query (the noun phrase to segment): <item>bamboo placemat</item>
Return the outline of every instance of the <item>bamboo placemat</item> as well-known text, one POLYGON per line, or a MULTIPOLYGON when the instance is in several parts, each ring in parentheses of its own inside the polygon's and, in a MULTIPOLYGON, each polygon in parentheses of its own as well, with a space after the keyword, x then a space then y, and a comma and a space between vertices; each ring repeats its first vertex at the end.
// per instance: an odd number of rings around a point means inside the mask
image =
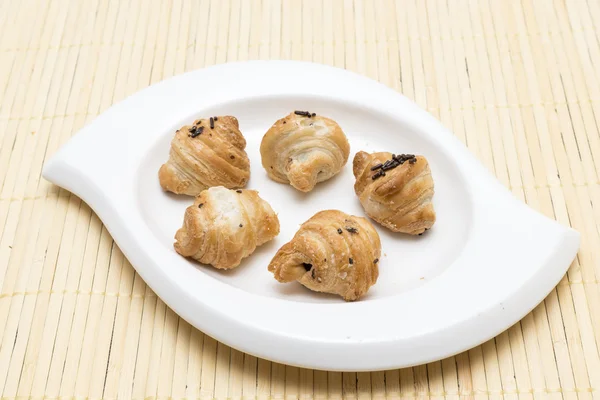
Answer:
POLYGON ((600 2, 596 0, 376 0, 255 0, 0 1, 0 399, 256 399, 364 399, 369 398, 446 399, 584 399, 600 398, 600 292, 599 288, 600 160, 600 37, 600 2), (566 276, 545 301, 519 323, 489 342, 455 357, 413 368, 373 373, 340 373, 305 370, 264 361, 231 349, 191 327, 166 307, 136 274, 95 214, 78 198, 40 179, 42 163, 79 129, 112 104, 142 88, 173 75, 218 63, 259 58, 308 60, 343 67, 371 77, 405 94, 440 119, 515 195, 533 207, 582 233, 581 251, 566 276))

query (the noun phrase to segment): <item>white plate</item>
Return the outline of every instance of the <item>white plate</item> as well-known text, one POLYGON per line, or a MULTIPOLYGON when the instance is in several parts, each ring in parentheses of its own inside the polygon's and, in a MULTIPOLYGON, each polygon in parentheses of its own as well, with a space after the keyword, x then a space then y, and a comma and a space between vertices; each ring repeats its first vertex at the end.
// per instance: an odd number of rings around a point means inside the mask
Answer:
POLYGON ((145 281, 175 311, 194 326, 230 346, 259 357, 303 367, 334 370, 377 370, 409 366, 447 357, 477 345, 507 329, 543 300, 564 274, 579 248, 579 233, 542 216, 512 197, 439 122, 406 98, 376 82, 344 70, 309 63, 278 61, 260 61, 221 65, 180 75, 152 86, 115 105, 82 130, 47 163, 42 176, 82 197, 98 214, 121 249, 145 281), (358 150, 423 154, 429 159, 435 183, 434 203, 438 219, 431 232, 416 238, 394 234, 376 224, 382 239, 383 254, 378 282, 361 302, 346 303, 335 297, 313 293, 296 283, 278 284, 266 268, 277 249, 291 238, 299 225, 319 210, 335 208, 356 215, 365 215, 353 191, 352 158, 358 150), (173 237, 192 198, 163 193, 157 179, 158 168, 167 159, 170 141, 176 129, 199 116, 235 114, 248 143, 247 151, 251 160, 251 179, 247 187, 257 189, 279 215, 282 230, 278 238, 261 247, 236 270, 223 272, 185 260, 172 249, 173 237), (261 165, 259 147, 262 136, 275 120, 296 109, 308 110, 336 119, 348 136, 351 146, 350 161, 338 176, 320 185, 312 192, 304 195, 289 186, 269 181, 261 165))

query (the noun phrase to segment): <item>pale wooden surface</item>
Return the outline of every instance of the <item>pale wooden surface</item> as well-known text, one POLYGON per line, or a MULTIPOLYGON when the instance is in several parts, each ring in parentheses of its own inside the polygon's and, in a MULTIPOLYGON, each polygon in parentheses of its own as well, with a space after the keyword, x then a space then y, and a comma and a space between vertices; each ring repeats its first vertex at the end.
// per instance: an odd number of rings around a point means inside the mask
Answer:
POLYGON ((186 1, 1 1, 0 6, 0 349, 0 395, 2 399, 239 399, 365 399, 369 398, 412 399, 600 399, 600 292, 599 288, 600 160, 600 0, 426 0, 186 1), (177 317, 142 282, 86 203, 40 179, 42 163, 75 132, 112 104, 142 88, 173 75, 212 64, 258 58, 298 59, 336 65, 370 76, 403 93, 439 118, 515 195, 543 213, 582 232, 581 252, 565 278, 541 305, 511 329, 479 347, 449 359, 414 368, 376 373, 327 373, 282 366, 242 354, 202 334, 177 317))

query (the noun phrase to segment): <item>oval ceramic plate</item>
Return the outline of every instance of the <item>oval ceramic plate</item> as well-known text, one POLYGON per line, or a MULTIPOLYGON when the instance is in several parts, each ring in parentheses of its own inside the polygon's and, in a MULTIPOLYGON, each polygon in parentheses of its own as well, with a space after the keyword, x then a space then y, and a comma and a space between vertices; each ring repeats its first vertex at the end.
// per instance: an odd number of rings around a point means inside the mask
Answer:
POLYGON ((340 69, 307 63, 278 61, 224 64, 178 76, 147 88, 109 109, 67 143, 45 166, 43 177, 77 194, 95 210, 138 273, 163 300, 192 325, 232 347, 257 356, 297 366, 333 370, 377 370, 409 366, 447 357, 482 343, 511 326, 542 301, 564 275, 579 246, 579 234, 539 214, 512 197, 439 122, 403 96, 374 81, 340 69), (428 158, 435 182, 437 221, 432 230, 419 238, 393 233, 374 223, 383 241, 379 281, 360 302, 346 303, 336 297, 314 293, 296 283, 278 284, 266 268, 279 246, 290 240, 300 224, 321 209, 335 209, 361 216, 365 215, 353 191, 352 158, 358 150, 422 154, 428 158), (247 151, 251 161, 251 179, 247 187, 258 190, 278 214, 282 228, 279 237, 261 247, 233 271, 222 272, 181 258, 173 249, 173 237, 192 198, 163 193, 156 178, 160 165, 168 159, 169 143, 176 129, 200 116, 235 115, 248 142, 247 151), (275 121, 298 108, 336 119, 348 136, 351 146, 350 160, 340 174, 307 194, 269 180, 261 165, 259 147, 262 136, 275 121))

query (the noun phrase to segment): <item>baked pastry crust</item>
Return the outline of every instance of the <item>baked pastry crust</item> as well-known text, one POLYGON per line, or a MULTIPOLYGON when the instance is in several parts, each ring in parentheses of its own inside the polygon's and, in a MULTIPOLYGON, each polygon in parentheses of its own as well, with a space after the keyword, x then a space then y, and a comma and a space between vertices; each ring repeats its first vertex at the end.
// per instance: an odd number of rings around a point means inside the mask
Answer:
POLYGON ((306 112, 309 116, 293 112, 279 120, 267 131, 262 140, 260 148, 263 166, 272 180, 279 182, 286 183, 303 192, 310 192, 317 183, 331 178, 337 174, 347 162, 350 149, 346 136, 338 124, 331 119, 306 112))
POLYGON ((436 219, 436 215, 431 201, 434 194, 434 184, 428 162, 424 156, 402 155, 395 157, 397 166, 387 170, 380 168, 372 170, 379 165, 383 165, 393 159, 392 154, 388 152, 368 153, 361 151, 355 155, 353 162, 353 172, 356 179, 354 188, 366 213, 377 222, 395 232, 401 232, 413 235, 421 234, 432 227, 436 219))
POLYGON ((245 186, 250 176, 250 162, 245 151, 246 141, 239 129, 239 124, 236 118, 231 116, 220 116, 196 120, 193 125, 186 125, 177 131, 171 143, 169 159, 159 170, 159 181, 163 189, 178 194, 196 196, 205 189, 215 186, 223 186, 227 188, 239 188, 245 186))
POLYGON ((176 232, 174 249, 183 256, 192 258, 202 263, 211 265, 220 269, 230 269, 238 266, 243 258, 247 257, 253 253, 257 247, 272 239, 279 234, 280 227, 278 218, 268 203, 258 196, 258 192, 251 190, 232 190, 222 187, 211 187, 202 192, 186 210, 182 227, 176 232))
POLYGON ((370 287, 376 283, 378 276, 378 264, 381 253, 381 245, 379 235, 367 219, 349 215, 337 210, 325 210, 316 214, 303 224, 290 242, 281 247, 267 267, 279 282, 288 282, 297 281, 306 287, 314 291, 330 293, 340 295, 345 301, 355 301, 366 293, 370 287))

